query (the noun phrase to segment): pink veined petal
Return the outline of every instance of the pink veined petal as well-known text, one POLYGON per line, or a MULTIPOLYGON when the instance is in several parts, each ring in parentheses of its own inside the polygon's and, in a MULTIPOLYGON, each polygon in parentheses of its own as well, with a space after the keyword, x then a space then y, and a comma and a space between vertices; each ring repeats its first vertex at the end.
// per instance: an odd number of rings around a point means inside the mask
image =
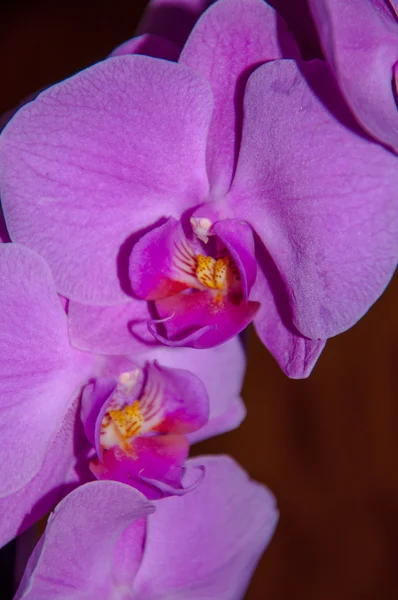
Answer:
POLYGON ((162 417, 161 422, 154 427, 155 431, 163 433, 184 434, 198 430, 207 423, 209 416, 209 399, 204 385, 198 377, 187 370, 163 367, 156 362, 147 364, 146 371, 146 383, 143 392, 143 397, 140 401, 140 410, 146 419, 153 418, 158 410, 162 417))
POLYGON ((381 146, 364 137, 349 114, 326 65, 319 60, 301 65, 308 79, 308 84, 293 61, 275 61, 259 68, 250 78, 245 99, 245 119, 239 164, 229 200, 232 211, 237 217, 245 205, 245 219, 257 233, 274 261, 289 295, 294 324, 302 335, 315 339, 325 339, 349 328, 364 314, 385 288, 395 268, 398 254, 398 170, 395 156, 381 146), (320 98, 326 98, 333 112, 329 112, 320 98), (289 128, 284 125, 289 114, 289 128))
POLYGON ((181 48, 184 44, 195 23, 200 16, 214 0, 150 0, 139 27, 139 31, 143 33, 147 32, 159 35, 171 40, 181 48))
POLYGON ((134 37, 115 48, 109 56, 117 56, 135 54, 151 56, 152 57, 177 62, 180 52, 180 48, 178 45, 167 39, 158 35, 148 34, 142 34, 142 35, 134 37))
MULTIPOLYGON (((259 309, 259 303, 250 301, 247 303, 242 300, 237 304, 233 303, 228 295, 223 296, 220 302, 216 301, 211 291, 200 291, 188 293, 182 293, 156 301, 156 308, 167 335, 165 338, 162 333, 156 338, 169 345, 185 345, 200 349, 208 348, 225 342, 239 333, 252 321, 259 309)), ((155 333, 152 326, 151 331, 155 333)))
POLYGON ((81 463, 77 454, 78 449, 84 442, 84 438, 78 422, 79 417, 78 402, 74 402, 59 425, 58 431, 53 435, 42 463, 38 472, 23 488, 0 499, 0 547, 21 533, 47 514, 63 496, 75 486, 84 483, 91 474, 81 468, 81 463), (78 475, 71 480, 69 473, 77 467, 78 475))
POLYGON ((3 208, 11 238, 34 249, 46 259, 52 270, 59 293, 71 299, 89 304, 107 305, 126 301, 129 290, 127 261, 129 252, 139 233, 163 218, 172 215, 179 217, 182 211, 203 199, 208 189, 205 161, 206 140, 212 108, 212 97, 208 84, 189 68, 166 61, 135 55, 110 58, 41 93, 36 100, 24 106, 7 125, 0 139, 0 179, 3 208))
POLYGON ((226 219, 215 223, 211 229, 220 239, 226 247, 231 255, 239 271, 241 278, 244 300, 248 302, 250 291, 256 279, 257 264, 256 263, 253 230, 247 223, 233 219, 226 219))
POLYGON ((135 531, 136 545, 133 541, 132 535, 124 536, 124 532, 134 523, 153 512, 154 508, 139 492, 118 482, 105 481, 89 483, 76 489, 61 502, 50 517, 44 534, 30 560, 27 567, 27 574, 22 581, 14 600, 55 600, 70 600, 107 598, 117 591, 113 577, 114 572, 113 561, 120 556, 121 550, 118 542, 122 539, 129 547, 132 571, 137 570, 142 558, 143 537, 141 524, 135 531))
POLYGON ((131 299, 128 303, 108 306, 97 306, 87 305, 71 301, 69 304, 68 315, 69 335, 72 346, 80 350, 107 355, 123 355, 134 356, 143 352, 147 352, 155 343, 153 336, 148 332, 147 321, 151 318, 148 308, 148 304, 143 300, 131 299))
POLYGON ((220 0, 210 7, 202 16, 194 28, 181 54, 179 62, 195 69, 211 84, 214 97, 214 108, 207 146, 207 168, 214 197, 219 197, 228 190, 235 169, 239 145, 242 116, 242 104, 245 84, 250 73, 261 63, 284 56, 282 48, 290 37, 285 28, 283 22, 272 8, 261 0, 220 0))
POLYGON ((165 494, 161 484, 166 484, 168 488, 166 495, 172 491, 178 494, 185 491, 181 481, 183 473, 183 467, 189 452, 189 443, 183 435, 163 435, 150 437, 137 437, 132 441, 130 455, 117 448, 113 448, 104 452, 102 460, 91 463, 90 468, 97 479, 112 479, 133 486, 150 499, 162 498, 165 494))
POLYGON ((260 263, 264 271, 259 268, 256 282, 252 291, 252 297, 260 302, 261 306, 259 311, 254 320, 255 329, 262 342, 271 353, 285 374, 290 378, 299 379, 309 376, 325 345, 325 340, 314 340, 304 337, 298 332, 293 324, 288 295, 272 261, 269 257, 262 256, 260 263))
POLYGON ((132 589, 135 578, 141 562, 145 545, 145 541, 147 522, 147 518, 140 518, 132 523, 123 533, 117 543, 115 550, 113 564, 113 578, 115 582, 115 587, 123 589, 127 596, 121 596, 120 600, 130 600, 128 591, 132 589))
POLYGON ((148 600, 167 596, 176 599, 238 600, 242 598, 258 559, 270 540, 278 518, 274 497, 265 487, 250 480, 245 472, 229 457, 204 457, 189 461, 190 471, 186 474, 190 484, 195 466, 205 463, 206 473, 203 483, 182 498, 166 498, 156 504, 156 512, 150 516, 153 507, 140 493, 128 486, 114 482, 93 482, 80 487, 63 500, 49 519, 45 533, 32 555, 15 600, 54 600, 79 600, 84 595, 85 600, 94 600, 112 595, 148 600), (147 521, 145 547, 143 543, 143 518, 147 521))
POLYGON ((166 346, 160 346, 146 355, 140 356, 139 360, 156 360, 163 366, 173 368, 177 367, 191 372, 200 378, 204 384, 208 394, 210 411, 208 423, 196 431, 186 435, 191 443, 195 443, 208 437, 222 433, 238 426, 245 416, 245 407, 240 397, 246 365, 244 350, 238 336, 223 344, 201 351, 190 348, 170 348, 166 346))
POLYGON ((233 430, 239 427, 246 417, 247 411, 244 403, 241 397, 233 398, 225 410, 222 414, 215 415, 200 429, 186 435, 191 445, 233 430))
POLYGON ((190 274, 190 254, 183 228, 180 222, 171 217, 163 224, 144 235, 135 245, 130 256, 129 267, 130 280, 133 292, 139 297, 150 300, 154 300, 174 295, 184 289, 196 284, 196 277, 190 274))
POLYGON ((274 532, 278 516, 273 496, 265 487, 250 480, 245 472, 231 459, 225 456, 201 457, 188 461, 189 465, 204 464, 206 471, 204 479, 196 489, 181 498, 166 498, 156 504, 156 512, 149 518, 144 556, 133 587, 133 597, 139 600, 149 600, 168 597, 177 600, 197 600, 202 597, 208 600, 238 600, 242 598, 256 564, 274 532))
POLYGON ((0 249, 0 354, 2 358, 0 365, 0 402, 2 451, 0 455, 0 497, 7 496, 23 488, 40 470, 51 442, 74 398, 79 394, 81 386, 87 378, 92 358, 71 349, 68 342, 66 318, 54 288, 54 284, 48 267, 42 258, 30 250, 14 244, 2 244, 0 249))
POLYGON ((398 21, 388 4, 388 0, 310 0, 310 6, 318 31, 324 52, 334 71, 340 87, 353 112, 363 127, 375 137, 398 152, 398 109, 392 87, 392 71, 394 63, 398 60, 398 21))
POLYGON ((85 386, 82 393, 81 406, 81 418, 86 436, 96 451, 99 456, 101 456, 101 450, 99 444, 99 430, 105 413, 112 395, 116 388, 117 383, 116 379, 106 378, 96 378, 85 386))

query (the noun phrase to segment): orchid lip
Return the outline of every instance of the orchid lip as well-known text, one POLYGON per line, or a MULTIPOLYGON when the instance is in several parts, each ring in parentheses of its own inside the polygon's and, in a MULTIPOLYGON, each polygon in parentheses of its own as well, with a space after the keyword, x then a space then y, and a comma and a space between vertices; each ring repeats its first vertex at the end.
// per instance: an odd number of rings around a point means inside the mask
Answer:
POLYGON ((155 339, 164 344, 171 347, 179 347, 183 346, 192 345, 202 337, 205 333, 216 329, 216 325, 209 325, 201 327, 194 331, 184 336, 179 339, 172 340, 162 335, 157 331, 156 326, 167 322, 173 319, 174 313, 164 318, 160 319, 153 319, 148 322, 148 329, 155 339))
POLYGON ((185 462, 188 456, 190 443, 186 435, 199 429, 208 423, 209 415, 209 400, 207 392, 201 380, 189 371, 161 366, 156 362, 149 361, 142 367, 134 367, 123 372, 116 378, 95 380, 86 387, 82 400, 83 405, 82 416, 86 433, 97 452, 90 464, 90 469, 97 479, 113 479, 135 487, 151 498, 162 495, 180 495, 192 490, 192 486, 183 487, 181 481, 184 471, 185 462), (94 434, 90 424, 95 424, 94 434))
MULTIPOLYGON (((173 486, 164 482, 160 482, 151 478, 144 477, 143 470, 140 474, 141 479, 148 484, 152 485, 162 492, 164 495, 171 494, 179 496, 183 495, 196 489, 204 479, 206 471, 205 467, 203 465, 199 465, 193 468, 199 472, 197 477, 192 483, 185 487, 182 486, 180 487, 173 486)), ((187 470, 183 467, 183 471, 187 470)))
POLYGON ((253 231, 247 223, 231 219, 215 222, 205 215, 190 218, 190 228, 171 217, 165 222, 143 236, 134 247, 130 259, 130 274, 133 290, 139 297, 154 302, 155 314, 147 323, 148 329, 157 341, 168 346, 189 346, 199 348, 209 348, 224 342, 236 335, 246 327, 254 318, 258 306, 248 298, 256 276, 256 264, 253 231), (150 269, 143 267, 149 264, 150 269))

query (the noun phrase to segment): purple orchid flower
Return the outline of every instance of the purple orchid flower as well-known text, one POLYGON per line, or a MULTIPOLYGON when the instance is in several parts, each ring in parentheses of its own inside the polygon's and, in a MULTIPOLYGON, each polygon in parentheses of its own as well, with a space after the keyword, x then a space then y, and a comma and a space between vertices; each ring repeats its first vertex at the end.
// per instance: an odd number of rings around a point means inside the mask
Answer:
POLYGON ((277 522, 277 512, 274 498, 265 487, 248 479, 247 474, 229 457, 204 457, 190 461, 194 465, 205 463, 206 474, 200 486, 183 498, 166 498, 151 505, 139 492, 123 484, 109 481, 88 483, 74 491, 61 502, 49 519, 46 530, 30 558, 15 600, 73 599, 82 598, 89 600, 119 598, 125 600, 181 599, 188 600, 239 600, 243 597, 257 562, 270 540, 277 522))
MULTIPOLYGON (((115 423, 128 411, 129 401, 136 393, 135 415, 141 419, 139 443, 146 451, 138 458, 141 466, 140 474, 151 481, 147 486, 155 489, 153 479, 160 479, 159 486, 170 485, 166 493, 181 493, 178 476, 183 475, 187 445, 238 426, 246 413, 239 394, 244 372, 244 353, 237 338, 223 346, 199 353, 191 349, 173 351, 167 348, 159 348, 138 358, 97 356, 71 348, 68 335, 68 317, 57 293, 48 265, 38 254, 17 244, 0 244, 0 355, 0 404, 2 451, 0 455, 1 482, 0 487, 0 544, 5 543, 44 515, 73 487, 94 478, 88 467, 90 461, 97 462, 93 446, 102 457, 111 447, 109 435, 101 446, 100 429, 115 397, 121 374, 124 381, 130 372, 137 374, 137 386, 131 386, 130 395, 126 393, 126 403, 115 406, 115 423), (169 433, 181 452, 172 453, 173 445, 169 444, 169 463, 161 457, 157 460, 156 436, 167 438, 169 433), (146 420, 145 402, 153 400, 151 418, 146 420), (98 396, 101 385, 108 388, 109 395, 98 396), (96 430, 95 410, 103 410, 96 430), (84 387, 84 399, 81 419, 80 398, 84 387), (175 474, 172 482, 168 476, 167 466, 175 474), (193 401, 185 407, 182 400, 193 401)), ((126 447, 133 443, 132 436, 126 436, 126 447)), ((112 434, 122 433, 122 426, 112 434)))
POLYGON ((398 152, 398 108, 397 104, 398 86, 398 0, 310 0, 310 5, 325 55, 332 67, 342 92, 356 117, 363 127, 374 137, 398 152))
POLYGON ((178 64, 139 55, 113 57, 46 91, 17 113, 1 135, 1 190, 5 216, 12 240, 27 245, 43 256, 50 266, 59 293, 70 299, 70 329, 73 346, 89 352, 134 355, 156 339, 171 346, 210 347, 234 336, 253 320, 258 334, 289 377, 307 377, 328 338, 350 328, 382 293, 395 267, 397 255, 396 157, 367 138, 352 119, 325 64, 275 60, 298 52, 273 9, 260 0, 219 0, 201 16, 182 51, 178 64))

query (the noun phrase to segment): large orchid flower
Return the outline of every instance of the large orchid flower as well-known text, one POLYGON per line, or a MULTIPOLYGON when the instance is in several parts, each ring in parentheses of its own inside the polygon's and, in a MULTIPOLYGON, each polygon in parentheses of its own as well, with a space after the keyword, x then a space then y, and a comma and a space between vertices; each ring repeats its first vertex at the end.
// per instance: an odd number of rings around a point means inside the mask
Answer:
MULTIPOLYGON (((0 356, 0 407, 2 451, 0 455, 1 480, 0 485, 0 544, 5 543, 49 511, 60 498, 76 485, 94 478, 88 463, 99 476, 127 480, 132 485, 146 484, 151 496, 168 494, 185 492, 180 485, 189 444, 236 427, 244 417, 244 408, 239 396, 244 370, 244 356, 238 340, 234 339, 223 346, 199 353, 191 349, 173 351, 162 347, 139 358, 97 356, 71 348, 68 336, 68 317, 57 294, 50 270, 44 259, 31 250, 16 244, 0 244, 0 356), (123 467, 116 464, 110 464, 116 454, 123 467)), ((196 469, 196 481, 202 472, 196 469)))
POLYGON ((397 253, 396 157, 366 137, 351 118, 324 62, 296 64, 289 60, 271 60, 297 53, 274 10, 260 0, 220 0, 202 14, 182 51, 178 64, 140 55, 115 56, 43 92, 12 119, 1 135, 1 191, 7 225, 12 240, 29 246, 44 257, 52 271, 59 293, 69 298, 71 342, 82 351, 103 352, 105 339, 108 353, 131 354, 155 338, 167 345, 205 348, 224 342, 253 321, 260 337, 290 377, 307 376, 328 338, 352 326, 381 294, 395 268, 397 253))
MULTIPOLYGON (((123 484, 109 481, 89 483, 75 490, 61 502, 49 519, 46 530, 29 560, 25 574, 14 600, 78 600, 112 600, 169 600, 239 600, 243 597, 253 571, 275 528, 277 516, 274 498, 266 488, 248 479, 247 474, 229 457, 203 457, 199 462, 205 464, 206 474, 202 483, 191 493, 181 498, 166 498, 151 505, 140 493, 123 484)), ((198 459, 192 459, 191 464, 198 465, 198 459)))
POLYGON ((398 107, 397 103, 398 85, 398 0, 310 0, 310 5, 324 52, 333 69, 342 92, 359 122, 374 137, 398 152, 398 107))

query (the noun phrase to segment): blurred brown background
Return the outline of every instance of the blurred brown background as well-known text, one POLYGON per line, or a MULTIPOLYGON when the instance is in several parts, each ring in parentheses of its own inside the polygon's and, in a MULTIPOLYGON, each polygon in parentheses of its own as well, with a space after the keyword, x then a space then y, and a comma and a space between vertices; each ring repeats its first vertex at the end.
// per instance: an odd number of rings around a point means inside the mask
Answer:
MULTIPOLYGON (((196 451, 230 453, 257 479, 267 484, 277 495, 281 516, 277 531, 257 570, 246 600, 392 600, 398 598, 398 330, 398 278, 361 322, 349 332, 329 341, 311 377, 304 381, 290 381, 282 374, 271 357, 251 332, 244 397, 248 407, 248 418, 238 430, 200 445, 196 451)), ((3 0, 0 10, 0 114, 16 105, 29 93, 57 81, 102 58, 116 46, 132 35, 145 5, 144 0, 115 0, 111 3, 100 0, 94 2, 72 0, 66 4, 43 0, 3 0)))

